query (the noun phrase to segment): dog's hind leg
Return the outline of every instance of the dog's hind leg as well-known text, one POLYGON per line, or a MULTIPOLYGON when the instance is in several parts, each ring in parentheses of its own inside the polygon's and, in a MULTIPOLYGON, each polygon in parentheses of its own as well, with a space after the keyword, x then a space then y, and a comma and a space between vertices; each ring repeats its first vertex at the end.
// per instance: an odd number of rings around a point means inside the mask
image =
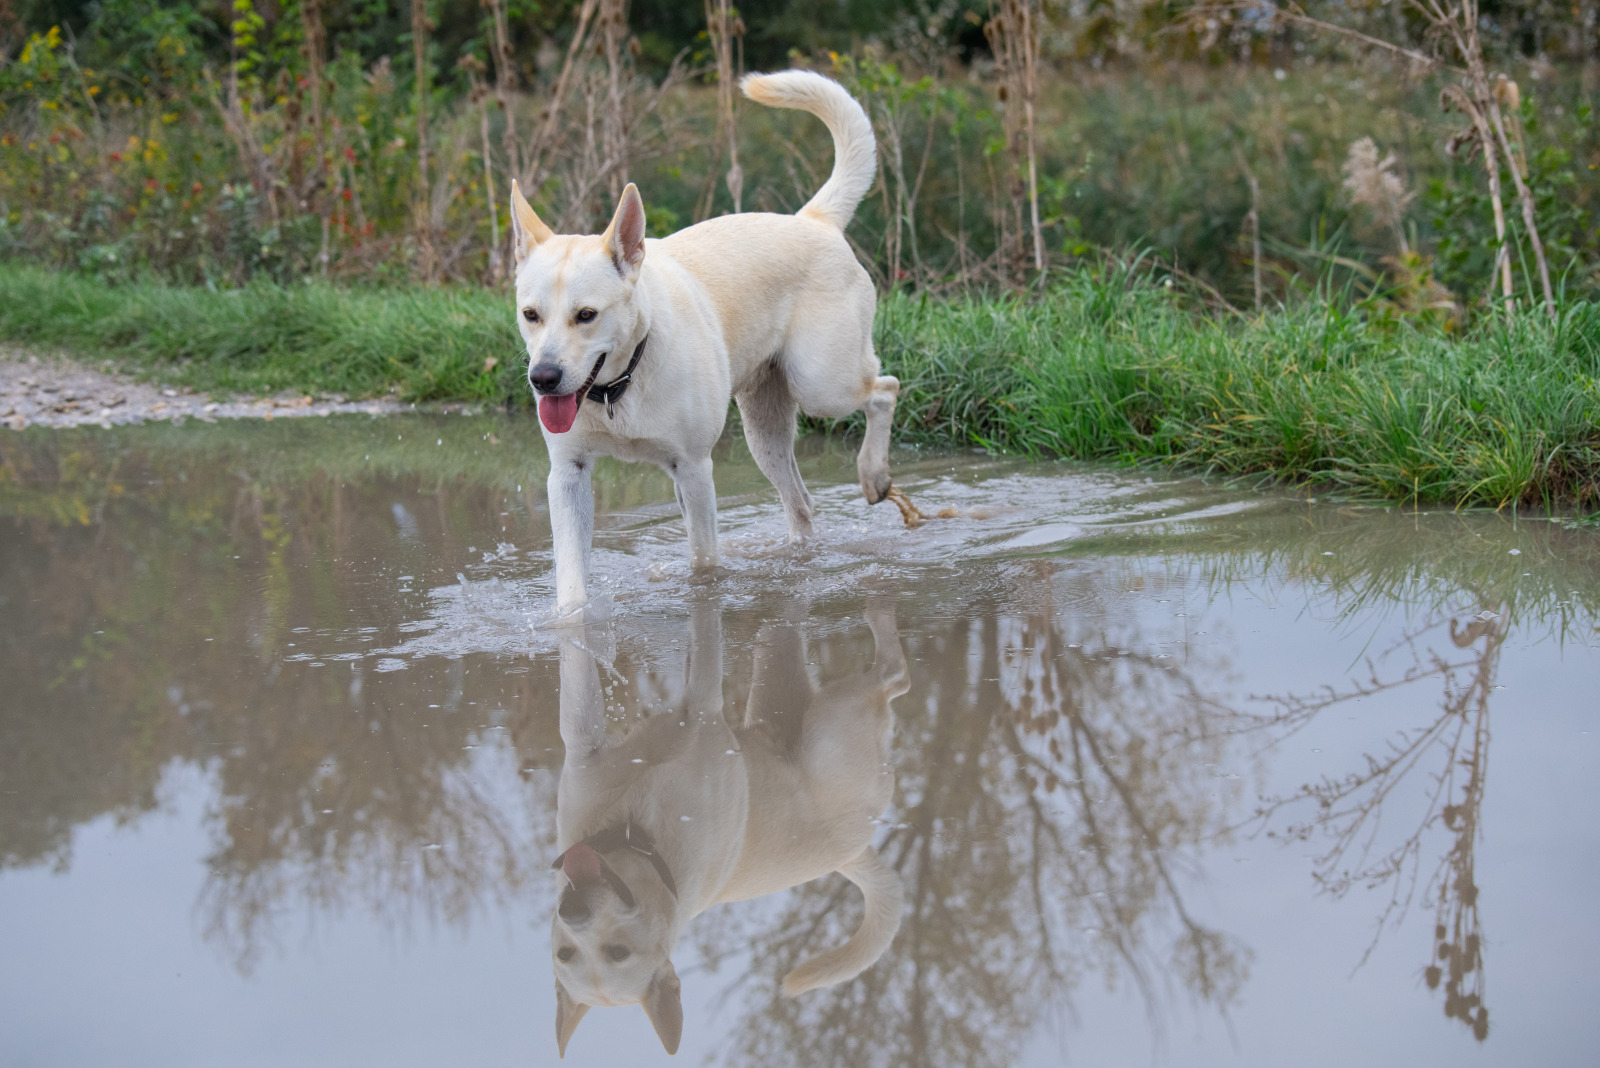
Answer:
POLYGON ((891 426, 899 389, 899 382, 894 376, 879 376, 874 379, 863 407, 866 417, 866 427, 863 441, 858 454, 858 474, 864 494, 869 504, 875 504, 884 499, 890 490, 891 480, 888 463, 891 426))
POLYGON ((803 482, 795 457, 794 444, 797 428, 797 406, 782 372, 775 366, 769 366, 760 375, 756 383, 737 398, 747 443, 758 466, 779 493, 787 521, 790 539, 796 541, 808 538, 812 532, 812 502, 803 482))
POLYGON ((670 465, 669 471, 675 482, 675 494, 685 521, 692 565, 696 570, 716 567, 719 561, 717 541, 716 498, 712 474, 713 463, 710 457, 695 461, 679 461, 670 465))

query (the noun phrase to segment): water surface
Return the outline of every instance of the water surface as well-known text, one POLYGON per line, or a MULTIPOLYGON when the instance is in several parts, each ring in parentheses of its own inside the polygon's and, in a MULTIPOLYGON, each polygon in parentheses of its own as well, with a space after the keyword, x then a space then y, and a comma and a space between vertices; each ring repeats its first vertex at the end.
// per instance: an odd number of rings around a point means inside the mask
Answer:
MULTIPOLYGON (((800 829, 759 868, 826 853, 832 840, 869 842, 902 890, 893 937, 859 977, 788 998, 779 983, 799 963, 845 943, 862 919, 862 894, 837 873, 700 912, 672 952, 683 1012, 681 1061, 732 1065, 1591 1064, 1600 1035, 1593 962, 1600 953, 1600 751, 1596 748, 1600 534, 1546 519, 1361 505, 1129 472, 940 452, 898 456, 897 479, 923 507, 964 513, 913 531, 860 501, 847 446, 812 438, 801 449, 821 538, 787 548, 775 496, 735 441, 717 461, 725 570, 710 584, 691 579, 669 481, 655 470, 602 464, 597 477, 597 590, 608 618, 579 631, 540 629, 552 596, 542 448, 530 423, 489 417, 415 417, 7 434, 0 455, 0 1063, 22 1065, 545 1064, 556 1052, 552 917, 560 899, 558 805, 571 818, 591 770, 566 754, 575 729, 623 756, 610 783, 725 839, 728 813, 811 757, 832 798, 887 799, 881 811, 800 829)), ((565 1055, 574 1064, 670 1063, 640 1008, 600 1008, 578 1025, 565 1055)))

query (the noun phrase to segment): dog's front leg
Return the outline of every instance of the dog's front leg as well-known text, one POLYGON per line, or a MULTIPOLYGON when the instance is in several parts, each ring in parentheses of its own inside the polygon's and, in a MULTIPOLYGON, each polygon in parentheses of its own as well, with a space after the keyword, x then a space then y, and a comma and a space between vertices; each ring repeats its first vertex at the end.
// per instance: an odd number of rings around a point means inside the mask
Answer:
POLYGON ((675 482, 675 493, 686 523, 692 566, 696 569, 715 568, 719 562, 716 526, 716 499, 712 473, 712 460, 707 457, 698 461, 680 461, 671 465, 670 471, 675 482))
POLYGON ((553 457, 547 484, 557 588, 557 613, 565 614, 583 606, 588 601, 587 584, 593 527, 593 495, 591 481, 592 462, 589 458, 553 457))

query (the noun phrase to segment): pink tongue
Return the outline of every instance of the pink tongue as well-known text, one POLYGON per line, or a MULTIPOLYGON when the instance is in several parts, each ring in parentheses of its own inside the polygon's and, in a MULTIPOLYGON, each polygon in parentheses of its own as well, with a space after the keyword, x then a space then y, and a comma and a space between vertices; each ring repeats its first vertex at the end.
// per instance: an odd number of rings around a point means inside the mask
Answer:
POLYGON ((565 854, 562 861, 562 871, 574 885, 597 882, 601 879, 600 861, 597 853, 588 845, 580 843, 571 847, 565 854))
POLYGON ((541 421, 546 429, 553 433, 559 434, 567 432, 574 423, 580 401, 580 394, 575 393, 562 396, 543 396, 539 398, 538 410, 541 421))

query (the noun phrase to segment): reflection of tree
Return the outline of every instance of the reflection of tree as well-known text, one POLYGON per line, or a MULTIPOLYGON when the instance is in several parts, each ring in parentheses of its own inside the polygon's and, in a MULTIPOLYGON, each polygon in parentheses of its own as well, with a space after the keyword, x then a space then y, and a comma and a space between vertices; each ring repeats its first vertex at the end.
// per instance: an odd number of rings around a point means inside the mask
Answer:
POLYGON ((306 450, 292 478, 252 477, 247 456, 200 465, 180 450, 121 448, 81 434, 0 441, 0 510, 9 511, 0 562, 0 592, 17 600, 0 608, 0 659, 27 666, 0 704, 0 867, 51 861, 65 869, 73 828, 106 812, 126 822, 156 808, 165 772, 179 763, 203 767, 216 785, 208 816, 216 841, 199 910, 206 935, 246 969, 272 941, 275 918, 356 903, 396 921, 418 914, 453 921, 520 892, 545 831, 544 802, 554 783, 518 772, 554 761, 553 666, 526 662, 507 675, 491 656, 435 661, 395 674, 373 672, 368 652, 402 641, 415 604, 370 589, 373 558, 425 575, 427 559, 457 559, 483 538, 482 520, 515 507, 504 490, 447 481, 373 478, 359 488, 320 473, 306 450), (415 517, 409 543, 390 509, 398 501, 415 517))
POLYGON ((1432 954, 1423 974, 1429 989, 1445 988, 1445 1016, 1461 1020, 1480 1042, 1487 1038, 1490 1025, 1484 987, 1484 962, 1474 858, 1484 793, 1489 737, 1489 703, 1510 611, 1504 604, 1495 611, 1482 611, 1464 623, 1449 617, 1446 630, 1454 650, 1470 650, 1470 656, 1445 655, 1421 644, 1426 634, 1446 629, 1437 622, 1409 635, 1375 660, 1368 681, 1343 690, 1331 688, 1312 697, 1278 697, 1279 714, 1271 719, 1273 728, 1299 729, 1331 707, 1430 680, 1441 680, 1445 692, 1437 715, 1425 725, 1401 732, 1381 755, 1367 755, 1364 768, 1337 778, 1326 777, 1288 796, 1269 799, 1255 816, 1265 827, 1279 814, 1311 808, 1309 817, 1268 833, 1300 842, 1320 833, 1330 844, 1315 859, 1315 877, 1322 891, 1339 898, 1355 887, 1390 888, 1376 931, 1403 918, 1420 885, 1436 911, 1432 954), (1416 828, 1398 841, 1386 839, 1381 824, 1386 805, 1411 803, 1401 790, 1419 769, 1429 769, 1416 828), (1450 845, 1423 879, 1431 832, 1440 825, 1450 834, 1450 845), (1403 648, 1413 661, 1398 678, 1385 678, 1377 665, 1403 648))
MULTIPOLYGON (((794 1000, 766 996, 767 983, 753 984, 732 1061, 789 1064, 802 1054, 818 1063, 995 1065, 1009 1063, 1034 1024, 1089 974, 1132 981, 1144 992, 1153 1015, 1160 1014, 1161 977, 1176 977, 1194 997, 1226 1007, 1247 972, 1245 951, 1195 918, 1182 899, 1180 866, 1219 828, 1223 814, 1210 771, 1222 753, 1225 712, 1159 656, 1128 651, 1150 645, 1127 623, 1092 632, 1049 596, 1052 585, 1101 584, 1105 575, 1061 572, 1045 564, 1021 568, 1003 598, 964 607, 961 620, 914 644, 911 691, 897 703, 901 812, 880 849, 907 886, 907 912, 894 950, 875 968, 847 986, 794 1000)), ((743 932, 755 944, 759 971, 777 975, 848 930, 855 917, 839 915, 849 896, 838 882, 822 881, 794 892, 775 927, 743 932)), ((734 942, 724 926, 700 932, 709 953, 734 942)))

